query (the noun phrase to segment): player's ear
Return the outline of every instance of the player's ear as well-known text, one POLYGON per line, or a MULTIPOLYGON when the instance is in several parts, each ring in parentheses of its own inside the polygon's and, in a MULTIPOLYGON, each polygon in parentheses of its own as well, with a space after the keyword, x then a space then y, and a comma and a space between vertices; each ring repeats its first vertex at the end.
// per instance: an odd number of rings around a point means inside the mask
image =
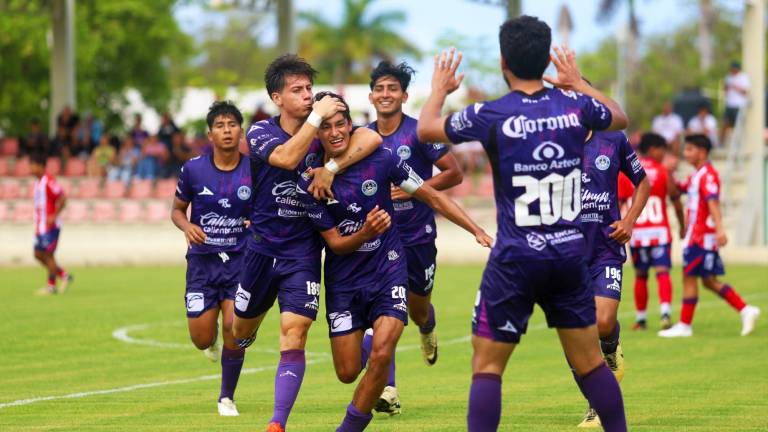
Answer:
POLYGON ((278 92, 274 92, 271 94, 271 98, 274 104, 275 103, 279 108, 281 105, 281 100, 280 93, 278 92))
POLYGON ((368 98, 369 102, 369 103, 373 104, 372 92, 369 92, 368 98))
POLYGON ((407 102, 408 98, 408 92, 406 91, 404 92, 403 93, 403 97, 402 102, 405 103, 407 102))

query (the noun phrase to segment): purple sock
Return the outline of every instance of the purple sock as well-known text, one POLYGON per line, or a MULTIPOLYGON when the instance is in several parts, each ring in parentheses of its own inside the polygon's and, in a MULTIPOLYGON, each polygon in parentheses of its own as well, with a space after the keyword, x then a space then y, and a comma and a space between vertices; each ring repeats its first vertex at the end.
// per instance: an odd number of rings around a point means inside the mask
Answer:
POLYGON ((270 422, 277 422, 285 428, 288 417, 296 399, 302 383, 305 371, 305 354, 304 350, 287 350, 281 352, 281 356, 275 377, 275 399, 273 416, 270 422))
POLYGON ((612 354, 616 352, 619 341, 620 329, 620 325, 617 320, 612 331, 609 335, 605 337, 600 339, 601 350, 603 354, 612 354))
POLYGON ((393 353, 392 358, 390 365, 387 386, 390 386, 394 387, 396 386, 395 381, 395 369, 396 371, 395 359, 396 353, 393 353))
POLYGON ((582 384, 582 380, 576 372, 575 368, 571 365, 570 360, 569 360, 566 355, 566 360, 571 371, 574 379, 579 389, 584 397, 587 398, 582 384))
POLYGON ((589 402, 591 407, 595 409, 599 416, 605 432, 626 432, 627 428, 622 395, 620 388, 613 374, 606 364, 602 363, 600 366, 583 376, 581 379, 583 390, 589 402))
POLYGON ((222 375, 219 401, 223 398, 228 398, 234 401, 234 394, 238 381, 244 360, 245 350, 241 348, 233 350, 223 347, 221 358, 222 375))
POLYGON ((500 422, 501 408, 501 376, 495 374, 483 373, 477 373, 473 375, 469 400, 468 415, 467 419, 469 432, 481 432, 496 431, 500 422))
POLYGON ((372 348, 372 335, 365 331, 363 339, 361 349, 361 370, 367 368, 367 362, 371 352, 372 348))
POLYGON ((341 425, 336 430, 336 432, 356 432, 364 430, 370 422, 373 417, 371 413, 365 414, 362 413, 356 409, 351 401, 347 409, 345 417, 341 425))
POLYGON ((433 305, 429 303, 428 319, 425 325, 419 327, 419 331, 423 334, 427 334, 433 331, 436 325, 435 313, 433 305))

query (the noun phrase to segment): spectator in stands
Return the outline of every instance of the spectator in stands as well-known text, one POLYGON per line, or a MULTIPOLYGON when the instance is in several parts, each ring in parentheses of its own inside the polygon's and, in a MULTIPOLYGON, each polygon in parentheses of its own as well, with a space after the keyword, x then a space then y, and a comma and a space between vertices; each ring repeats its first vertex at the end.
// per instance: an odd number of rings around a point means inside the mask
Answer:
POLYGON ((43 131, 39 119, 33 118, 30 122, 30 128, 28 133, 20 139, 18 157, 22 157, 29 156, 36 153, 40 153, 50 157, 51 152, 50 143, 47 136, 43 131))
POLYGON ((271 117, 264 109, 264 105, 263 104, 259 104, 256 109, 251 118, 251 124, 260 121, 268 119, 271 117))
POLYGON ((88 161, 88 175, 94 177, 104 178, 112 167, 116 167, 117 156, 114 148, 110 143, 110 138, 106 135, 101 135, 98 146, 94 148, 88 161))
POLYGON ((143 128, 142 122, 142 118, 141 114, 134 114, 134 124, 132 128, 129 133, 133 139, 136 146, 141 147, 145 140, 149 137, 149 133, 143 128))
POLYGON ((696 116, 692 117, 688 122, 686 134, 702 134, 707 136, 715 147, 719 145, 717 138, 718 131, 716 118, 711 114, 708 105, 702 104, 699 108, 696 116))
POLYGON ((174 178, 178 177, 182 166, 190 157, 190 150, 185 141, 185 136, 183 131, 178 131, 172 135, 172 143, 168 161, 165 165, 161 176, 165 178, 174 178))
POLYGON ((164 144, 169 152, 171 152, 173 144, 172 141, 174 135, 180 130, 175 123, 168 112, 164 112, 162 116, 161 123, 157 135, 158 140, 164 144))
POLYGON ((135 171, 139 158, 141 155, 141 150, 135 143, 131 135, 127 135, 121 144, 117 159, 117 165, 108 170, 107 176, 108 180, 113 181, 120 180, 127 184, 130 182, 131 178, 135 171))
POLYGON ((474 187, 477 181, 476 178, 476 174, 483 172, 485 167, 485 152, 480 141, 471 141, 458 145, 451 146, 455 155, 462 167, 464 174, 464 178, 469 180, 471 186, 470 190, 474 192, 474 187))
POLYGON ((75 138, 76 142, 78 142, 79 146, 85 149, 85 153, 90 154, 95 147, 99 145, 100 140, 103 133, 103 126, 100 120, 95 118, 92 113, 89 112, 85 114, 85 121, 78 127, 75 138))
POLYGON ((163 143, 158 140, 156 135, 152 135, 145 140, 141 147, 141 156, 138 162, 137 169, 137 176, 142 179, 146 179, 153 180, 157 178, 161 167, 168 160, 169 152, 163 143))
POLYGON ((730 67, 729 71, 724 81, 725 91, 725 106, 722 130, 720 133, 720 142, 724 144, 727 136, 735 124, 740 110, 748 105, 749 97, 750 82, 748 76, 741 68, 741 64, 737 61, 732 61, 730 67))
POLYGON ((61 113, 57 116, 57 120, 54 141, 52 147, 52 153, 55 155, 62 155, 65 159, 73 155, 72 149, 74 142, 74 133, 79 123, 79 116, 67 105, 62 109, 61 113))
POLYGON ((669 147, 674 154, 679 154, 680 144, 681 137, 685 130, 683 119, 673 111, 672 103, 666 102, 662 109, 662 113, 656 116, 653 120, 652 127, 652 131, 665 138, 669 147))

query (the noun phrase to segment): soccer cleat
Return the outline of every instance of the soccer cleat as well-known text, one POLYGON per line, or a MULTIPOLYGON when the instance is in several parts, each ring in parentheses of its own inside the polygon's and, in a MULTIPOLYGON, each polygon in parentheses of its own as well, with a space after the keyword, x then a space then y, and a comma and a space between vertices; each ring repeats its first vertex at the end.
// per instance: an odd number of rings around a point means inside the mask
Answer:
POLYGON ((35 291, 35 294, 41 296, 46 296, 58 294, 55 286, 48 286, 46 287, 42 287, 35 291))
POLYGON ((615 352, 611 354, 605 354, 604 357, 606 363, 613 373, 618 383, 622 381, 625 371, 625 365, 623 352, 620 343, 616 348, 615 352))
POLYGON ((580 428, 601 428, 601 422, 599 416, 593 408, 589 408, 586 413, 584 418, 581 423, 576 427, 580 428))
POLYGON ((423 358, 425 362, 429 367, 435 364, 438 358, 438 347, 436 335, 434 329, 430 333, 426 334, 420 333, 421 343, 421 349, 423 358))
POLYGON ((239 416, 239 413, 235 404, 231 399, 227 398, 222 398, 218 403, 218 411, 221 416, 239 416))
POLYGON ((660 321, 660 326, 662 330, 665 330, 671 328, 673 324, 671 319, 669 315, 667 314, 663 314, 660 321))
POLYGON ((392 386, 386 386, 381 395, 374 408, 374 410, 380 413, 386 413, 390 415, 396 415, 401 413, 401 407, 399 399, 399 395, 396 388, 392 386))
POLYGON ((285 430, 283 426, 278 422, 270 422, 267 426, 266 432, 284 432, 285 430))
POLYGON ((679 322, 668 329, 659 331, 658 336, 667 338, 684 337, 689 337, 693 336, 692 326, 679 322))
POLYGON ((760 314, 760 309, 754 306, 748 305, 744 307, 740 313, 742 322, 741 336, 745 336, 749 334, 754 330, 756 322, 760 314))
POLYGON ((633 324, 632 329, 633 330, 646 330, 647 328, 647 324, 645 320, 638 320, 633 324))
POLYGON ((57 290, 60 294, 65 292, 68 288, 70 284, 74 281, 74 276, 68 273, 62 279, 57 290))

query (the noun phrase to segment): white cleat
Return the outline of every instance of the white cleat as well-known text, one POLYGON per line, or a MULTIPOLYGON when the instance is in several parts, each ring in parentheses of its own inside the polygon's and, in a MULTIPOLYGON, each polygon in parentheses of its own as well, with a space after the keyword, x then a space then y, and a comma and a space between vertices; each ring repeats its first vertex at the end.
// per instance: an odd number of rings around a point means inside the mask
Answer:
POLYGON ((399 398, 399 394, 395 386, 386 386, 383 391, 379 399, 374 407, 374 410, 380 413, 385 413, 391 416, 401 414, 401 407, 399 398))
POLYGON ((433 366, 436 362, 438 358, 438 347, 437 338, 434 329, 430 333, 426 334, 420 333, 421 344, 420 345, 423 359, 428 366, 433 366))
POLYGON ((745 336, 750 334, 754 330, 756 322, 761 312, 759 308, 755 307, 756 306, 746 305, 740 313, 742 322, 741 336, 745 336))
POLYGON ((239 416, 239 413, 235 404, 231 399, 227 398, 222 398, 218 403, 218 413, 222 416, 239 416))
POLYGON ((666 338, 685 337, 689 337, 693 336, 692 326, 679 322, 668 329, 659 331, 658 336, 666 338))

